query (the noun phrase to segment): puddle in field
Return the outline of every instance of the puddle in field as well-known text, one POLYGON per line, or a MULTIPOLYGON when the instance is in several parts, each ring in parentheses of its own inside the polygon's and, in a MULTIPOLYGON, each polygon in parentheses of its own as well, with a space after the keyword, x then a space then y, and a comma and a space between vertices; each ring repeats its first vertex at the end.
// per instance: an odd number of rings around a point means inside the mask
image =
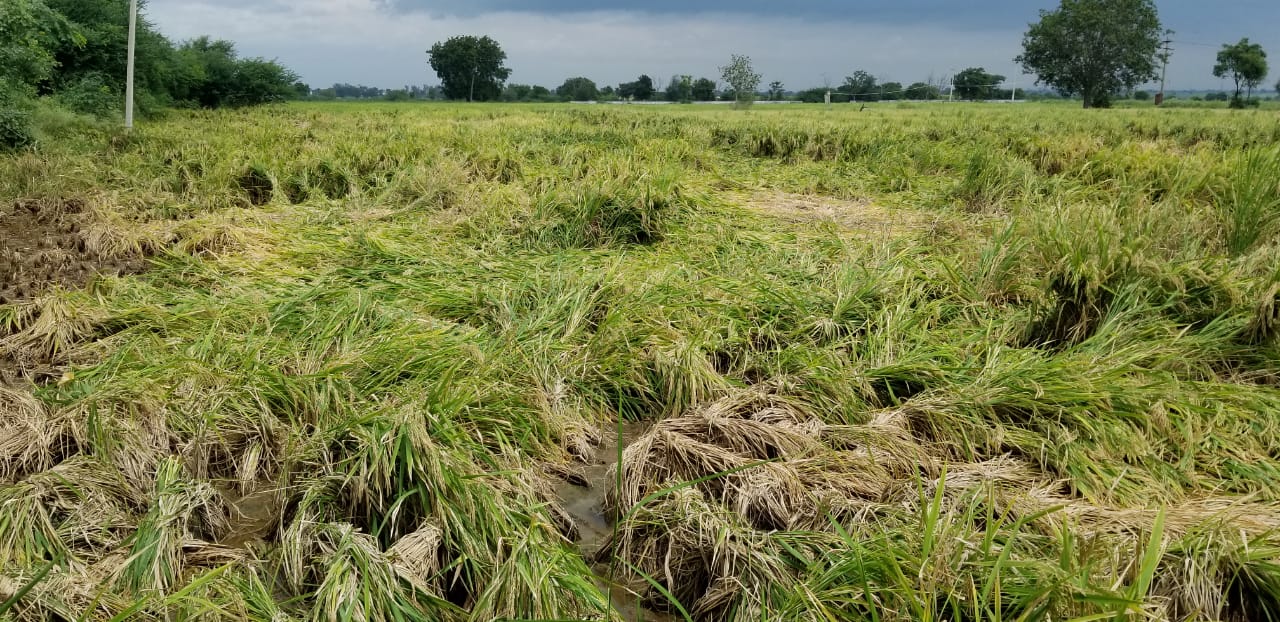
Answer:
MULTIPOLYGON (((561 502, 563 509, 572 517, 578 528, 578 547, 584 558, 592 558, 612 533, 612 522, 604 511, 605 494, 610 484, 610 470, 618 461, 620 448, 617 428, 609 428, 601 431, 603 439, 591 463, 581 470, 573 482, 559 481, 555 491, 561 502)), ((627 423, 623 425, 621 449, 641 437, 652 426, 639 423, 627 423)))
MULTIPOLYGON (((610 427, 602 431, 603 440, 590 464, 580 471, 574 482, 560 481, 555 490, 563 508, 576 523, 578 534, 577 546, 584 559, 592 560, 613 532, 613 522, 604 510, 605 495, 610 485, 611 469, 619 460, 620 448, 625 448, 645 434, 652 425, 648 423, 624 423, 622 430, 622 442, 619 446, 618 429, 610 427)), ((607 578, 610 570, 607 561, 593 566, 600 589, 608 594, 612 605, 620 618, 628 622, 673 622, 678 619, 667 614, 652 611, 642 606, 636 593, 622 585, 611 585, 607 578)))
POLYGON ((280 491, 274 484, 265 483, 256 487, 246 494, 231 502, 232 512, 229 529, 219 544, 231 548, 245 548, 250 544, 268 539, 276 527, 282 512, 280 491))

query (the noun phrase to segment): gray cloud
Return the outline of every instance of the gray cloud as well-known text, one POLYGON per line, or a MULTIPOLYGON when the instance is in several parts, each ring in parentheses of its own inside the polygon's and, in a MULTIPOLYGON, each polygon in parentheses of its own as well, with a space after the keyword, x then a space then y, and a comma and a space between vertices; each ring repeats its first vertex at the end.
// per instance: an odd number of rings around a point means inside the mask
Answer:
MULTIPOLYGON (((386 86, 437 82, 426 66, 425 51, 432 42, 460 33, 490 34, 500 41, 508 53, 514 81, 555 86, 568 76, 585 75, 602 84, 615 84, 643 73, 659 78, 685 73, 715 77, 716 69, 733 51, 752 55, 767 81, 777 79, 794 89, 837 82, 859 67, 902 83, 945 75, 961 67, 982 66, 1030 85, 1011 60, 1018 52, 1022 33, 1044 3, 1020 3, 1004 0, 977 4, 926 0, 846 3, 829 0, 779 2, 624 2, 476 0, 472 2, 404 0, 157 0, 149 5, 150 17, 176 39, 205 34, 235 40, 243 53, 277 58, 300 72, 312 84, 325 85, 340 81, 386 86)), ((1170 71, 1172 88, 1218 88, 1223 82, 1210 76, 1216 44, 1248 35, 1280 56, 1280 34, 1272 25, 1280 22, 1280 3, 1235 0, 1225 7, 1184 1, 1161 3, 1162 16, 1180 41, 1202 45, 1179 44, 1170 71)))

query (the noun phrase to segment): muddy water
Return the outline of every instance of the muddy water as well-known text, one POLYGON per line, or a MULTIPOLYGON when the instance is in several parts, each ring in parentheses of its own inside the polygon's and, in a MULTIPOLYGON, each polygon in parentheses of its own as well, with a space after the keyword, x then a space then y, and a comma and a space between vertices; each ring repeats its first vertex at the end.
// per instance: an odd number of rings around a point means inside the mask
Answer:
MULTIPOLYGON (((564 481, 557 485, 556 492, 564 509, 575 521, 579 533, 578 548, 585 559, 593 559, 612 533, 613 523, 604 510, 605 495, 610 485, 610 470, 618 462, 621 449, 629 445, 648 431, 650 424, 626 423, 623 427, 620 445, 616 427, 602 430, 603 441, 594 458, 581 472, 582 480, 576 483, 564 481)), ((619 585, 611 585, 607 578, 610 572, 607 562, 593 566, 601 590, 609 595, 611 604, 622 619, 628 622, 674 622, 677 618, 643 608, 636 592, 619 585)))
POLYGON ((276 527, 282 512, 280 491, 273 484, 263 484, 231 503, 233 508, 230 527, 226 535, 221 539, 220 544, 233 548, 244 548, 251 544, 268 538, 276 527))

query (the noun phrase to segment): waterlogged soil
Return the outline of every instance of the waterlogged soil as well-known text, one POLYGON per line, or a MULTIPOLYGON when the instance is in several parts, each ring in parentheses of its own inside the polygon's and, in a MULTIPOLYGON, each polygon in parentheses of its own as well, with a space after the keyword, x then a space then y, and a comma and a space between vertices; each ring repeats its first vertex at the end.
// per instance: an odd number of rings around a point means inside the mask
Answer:
POLYGON ((140 273, 147 268, 146 258, 138 256, 104 257, 91 250, 83 230, 88 218, 82 203, 76 200, 54 201, 17 201, 8 210, 0 209, 0 304, 19 303, 34 297, 53 285, 68 288, 81 287, 97 274, 122 275, 140 273))
MULTIPOLYGON (((651 426, 644 423, 624 423, 620 439, 616 428, 602 430, 603 440, 594 457, 571 481, 560 481, 555 489, 563 508, 576 523, 578 538, 576 544, 584 559, 594 559, 613 531, 614 521, 604 510, 605 497, 613 476, 612 469, 619 461, 621 451, 644 435, 651 426)), ((607 579, 610 570, 606 561, 593 565, 600 589, 609 595, 611 604, 620 617, 627 622, 674 622, 677 618, 645 608, 635 592, 625 586, 611 584, 607 579)))
POLYGON ((283 499, 279 489, 273 484, 267 483, 260 485, 232 502, 232 514, 229 528, 226 535, 218 543, 230 548, 245 548, 254 543, 269 540, 281 520, 283 499))

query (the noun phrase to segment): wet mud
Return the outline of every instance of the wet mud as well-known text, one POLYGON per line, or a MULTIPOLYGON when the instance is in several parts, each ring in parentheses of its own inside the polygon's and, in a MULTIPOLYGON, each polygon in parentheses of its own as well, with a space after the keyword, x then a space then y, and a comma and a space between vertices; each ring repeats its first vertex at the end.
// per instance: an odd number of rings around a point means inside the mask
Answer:
POLYGON ((138 255, 118 257, 107 257, 93 250, 84 230, 89 221, 82 202, 74 200, 44 201, 19 201, 6 209, 0 208, 0 304, 19 303, 34 297, 52 286, 71 288, 83 286, 96 275, 123 275, 143 272, 149 266, 146 257, 138 255))
MULTIPOLYGON (((618 464, 623 450, 646 433, 652 425, 647 423, 624 423, 619 437, 618 428, 601 429, 602 441, 593 459, 572 478, 558 482, 555 491, 562 507, 575 523, 577 536, 576 546, 585 560, 596 560, 601 549, 613 533, 614 519, 605 512, 604 505, 607 492, 612 483, 611 478, 616 476, 613 467, 618 464)), ((611 604, 621 619, 630 622, 672 622, 679 619, 667 614, 653 611, 643 606, 637 589, 643 586, 625 586, 612 583, 608 578, 612 573, 607 560, 598 560, 593 565, 601 591, 609 595, 611 604)))

